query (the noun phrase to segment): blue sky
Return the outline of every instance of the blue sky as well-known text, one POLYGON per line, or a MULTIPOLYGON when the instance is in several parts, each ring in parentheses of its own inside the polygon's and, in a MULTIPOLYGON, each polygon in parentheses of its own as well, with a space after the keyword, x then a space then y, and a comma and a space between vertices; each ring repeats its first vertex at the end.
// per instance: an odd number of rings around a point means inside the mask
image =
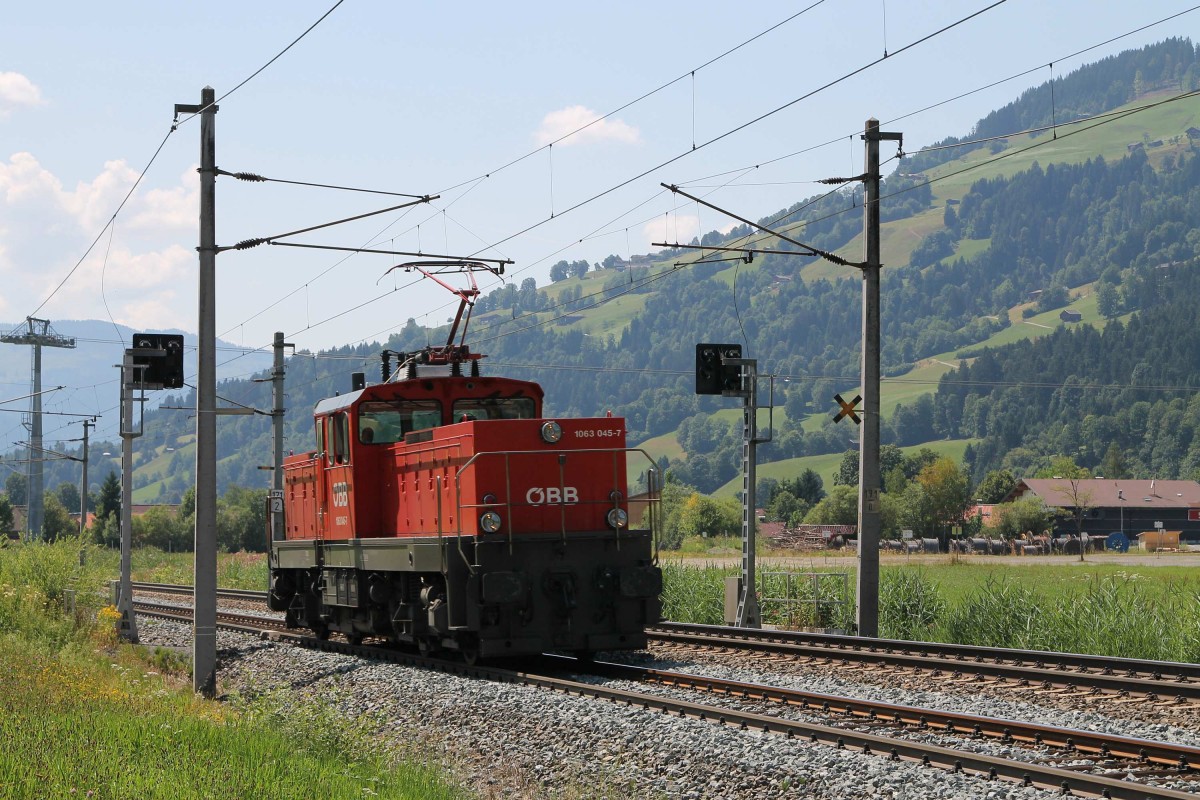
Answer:
MULTIPOLYGON (((756 219, 818 191, 813 179, 862 171, 862 123, 872 116, 888 121, 1034 67, 1032 74, 886 127, 903 132, 908 151, 949 135, 966 134, 978 118, 1052 76, 1105 56, 1171 36, 1198 37, 1198 11, 1068 60, 1062 57, 1189 8, 1189 3, 1043 2, 1013 0, 709 146, 690 150, 990 4, 986 2, 826 1, 712 64, 706 62, 806 8, 811 3, 389 3, 346 0, 298 44, 222 103, 216 121, 218 166, 280 178, 420 194, 442 192, 439 202, 299 237, 292 241, 512 258, 510 280, 546 282, 554 261, 648 252, 660 237, 685 240, 731 221, 663 193, 658 182, 691 183, 712 202, 756 219), (680 76, 681 80, 547 150, 541 145, 680 76), (681 154, 680 159, 573 211, 568 208, 681 154), (835 139, 833 144, 738 175, 701 179, 773 160, 835 139)), ((333 0, 254 3, 21 3, 7 9, 0 31, 0 321, 17 322, 30 314, 53 319, 111 319, 138 329, 196 328, 199 125, 193 119, 168 137, 174 103, 196 103, 206 83, 222 96, 264 64, 333 6, 333 0), (165 136, 165 146, 110 230, 104 227, 165 136), (102 230, 95 248, 66 279, 102 230)), ((385 273, 398 259, 263 247, 218 257, 217 330, 224 339, 254 347, 268 344, 277 329, 303 349, 382 339, 410 318, 437 325, 453 312, 444 290, 385 273)), ((249 184, 223 179, 218 183, 218 243, 272 235, 391 205, 391 198, 275 184, 249 184)), ((121 346, 115 343, 96 357, 116 359, 121 346)))

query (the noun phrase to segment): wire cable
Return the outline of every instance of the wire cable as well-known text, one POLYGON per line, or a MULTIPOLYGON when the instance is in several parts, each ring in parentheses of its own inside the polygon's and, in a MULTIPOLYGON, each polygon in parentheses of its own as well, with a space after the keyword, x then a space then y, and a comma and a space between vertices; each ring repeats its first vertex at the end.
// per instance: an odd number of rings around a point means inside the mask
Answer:
MULTIPOLYGON (((109 227, 113 224, 148 172, 179 125, 197 116, 199 111, 179 123, 173 123, 153 154, 105 225, 96 236, 80 258, 60 282, 29 316, 35 316, 57 294, 83 263, 109 227)), ((328 11, 278 54, 227 93, 218 98, 217 102, 228 97, 260 74, 302 39, 345 1, 339 0, 328 11)))
MULTIPOLYGON (((593 195, 559 212, 555 216, 538 221, 493 243, 490 247, 495 247, 534 230, 551 221, 591 203, 635 181, 645 177, 693 153, 710 146, 849 79, 882 63, 886 58, 879 57, 796 98, 716 136, 700 144, 593 195)), ((1007 0, 996 0, 991 4, 916 40, 907 44, 888 57, 891 58, 923 44, 1007 2, 1007 0)), ((520 274, 525 268, 514 270, 513 275, 520 274)), ((491 248, 484 248, 471 255, 475 255, 491 248)))

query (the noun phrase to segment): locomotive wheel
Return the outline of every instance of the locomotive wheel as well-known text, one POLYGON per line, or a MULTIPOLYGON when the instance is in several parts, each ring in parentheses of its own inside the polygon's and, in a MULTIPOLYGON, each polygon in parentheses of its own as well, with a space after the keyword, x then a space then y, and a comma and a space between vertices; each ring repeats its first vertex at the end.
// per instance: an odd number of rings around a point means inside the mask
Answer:
POLYGON ((314 636, 318 639, 323 641, 329 639, 330 635, 330 630, 327 624, 323 623, 314 623, 311 627, 314 636))
POLYGON ((353 634, 346 634, 346 637, 349 644, 356 647, 362 644, 364 637, 362 634, 355 633, 353 634))
POLYGON ((469 666, 474 666, 478 663, 480 656, 480 648, 478 640, 473 637, 467 641, 460 643, 460 649, 464 662, 469 666))
POLYGON ((418 650, 421 656, 426 657, 430 657, 434 651, 434 645, 428 638, 419 638, 417 641, 418 650))

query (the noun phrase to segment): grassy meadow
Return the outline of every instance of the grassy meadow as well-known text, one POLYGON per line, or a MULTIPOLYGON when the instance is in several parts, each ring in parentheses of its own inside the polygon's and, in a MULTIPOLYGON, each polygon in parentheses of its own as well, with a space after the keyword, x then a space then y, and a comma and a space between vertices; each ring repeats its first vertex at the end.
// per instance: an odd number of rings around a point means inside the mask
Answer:
MULTIPOLYGON (((114 798, 183 798, 452 798, 464 796, 430 767, 383 759, 371 736, 382 720, 338 718, 327 705, 268 696, 248 702, 235 697, 217 703, 193 695, 188 662, 173 651, 117 645, 114 624, 118 615, 107 603, 107 581, 117 574, 117 555, 71 539, 48 545, 7 543, 0 547, 0 716, 0 796, 7 798, 77 797, 114 798)), ((190 558, 135 552, 138 579, 191 582, 190 558)), ((232 585, 265 586, 263 558, 238 555, 221 557, 221 577, 232 585)))

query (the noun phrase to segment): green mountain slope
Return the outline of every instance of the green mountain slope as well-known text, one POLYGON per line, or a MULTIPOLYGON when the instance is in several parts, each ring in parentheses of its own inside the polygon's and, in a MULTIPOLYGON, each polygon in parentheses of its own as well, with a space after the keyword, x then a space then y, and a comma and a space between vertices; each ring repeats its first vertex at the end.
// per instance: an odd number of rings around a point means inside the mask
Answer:
MULTIPOLYGON (((1191 260, 1197 254, 1200 202, 1190 187, 1200 183, 1189 127, 1199 127, 1200 99, 1166 102, 1197 83, 1197 57, 1190 42, 1173 40, 1084 67, 1056 82, 1057 107, 1049 103, 1049 87, 1037 87, 975 125, 983 144, 954 139, 905 158, 883 186, 884 441, 906 446, 940 440, 959 441, 977 473, 1024 439, 976 425, 966 431, 947 391, 947 375, 973 367, 983 349, 1041 339, 1059 347, 1060 310, 1069 304, 1083 315, 1077 326, 1097 326, 1160 308, 1171 299, 1155 278, 1158 267, 1191 260), (1083 126, 1060 125, 1056 131, 1004 136, 1015 131, 1117 109, 1126 113, 1079 134, 1083 126)), ((860 297, 856 272, 824 262, 766 255, 749 264, 694 264, 702 255, 688 250, 567 277, 541 289, 528 280, 481 297, 472 326, 471 346, 490 355, 485 368, 543 382, 552 414, 621 414, 629 420, 631 439, 677 470, 681 478, 709 491, 729 482, 737 468, 738 411, 719 398, 695 397, 691 375, 696 341, 745 341, 761 372, 779 374, 776 441, 759 452, 789 470, 793 459, 841 456, 854 433, 827 423, 834 392, 853 391, 858 372, 860 297)), ((352 370, 376 375, 378 346, 341 349, 322 358, 295 357, 289 361, 288 447, 302 450, 310 443, 308 412, 317 399, 347 387, 352 370)), ((861 258, 861 189, 852 187, 825 197, 802 200, 763 221, 817 246, 861 258)), ((262 485, 256 468, 270 453, 268 426, 258 419, 227 419, 220 424, 221 484, 262 485)), ((408 351, 445 337, 410 322, 382 346, 408 351)), ((247 405, 267 405, 265 386, 232 380, 221 393, 247 405)), ((152 418, 163 438, 155 447, 177 446, 189 425, 179 416, 152 418)), ((704 244, 736 243, 751 232, 744 226, 727 235, 707 234, 704 244)), ((147 462, 145 485, 165 478, 163 497, 174 480, 147 462)))

